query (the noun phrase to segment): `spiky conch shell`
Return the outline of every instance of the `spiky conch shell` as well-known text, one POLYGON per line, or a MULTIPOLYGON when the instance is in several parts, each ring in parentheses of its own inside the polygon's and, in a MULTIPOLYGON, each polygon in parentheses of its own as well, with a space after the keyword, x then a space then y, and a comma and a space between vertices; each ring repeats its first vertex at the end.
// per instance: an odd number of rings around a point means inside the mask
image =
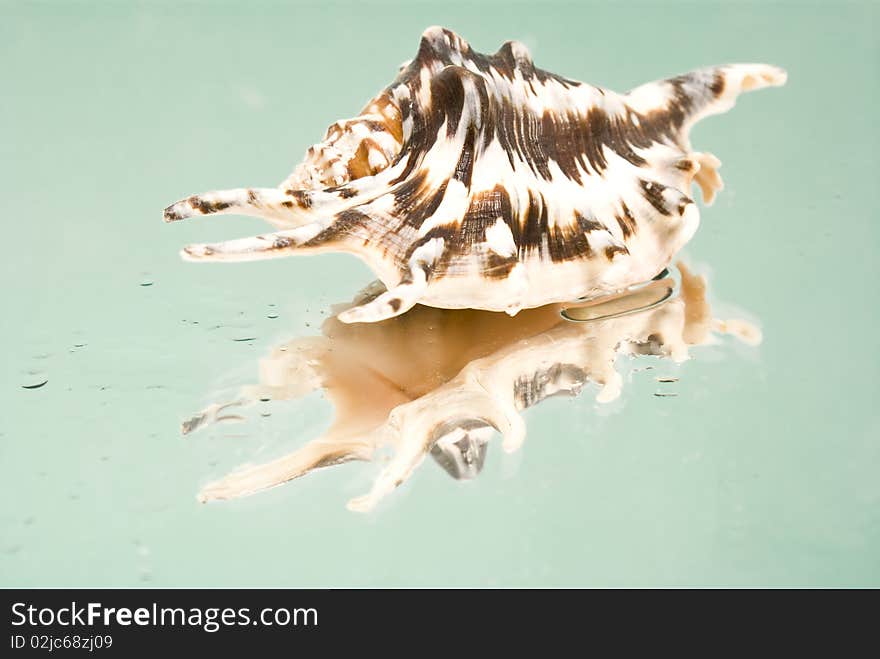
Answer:
POLYGON ((355 118, 335 123, 279 188, 220 191, 189 197, 165 209, 166 221, 204 214, 239 213, 264 217, 280 230, 262 236, 184 248, 184 258, 203 261, 260 259, 297 253, 336 251, 352 253, 366 261, 388 289, 382 296, 339 315, 343 322, 373 322, 401 314, 417 303, 444 308, 472 308, 516 313, 519 309, 609 293, 646 280, 664 268, 698 228, 699 212, 689 193, 692 182, 699 184, 707 203, 721 187, 717 157, 692 150, 688 136, 692 124, 706 116, 728 110, 740 92, 785 83, 785 71, 765 64, 737 64, 707 68, 640 86, 623 95, 536 69, 524 45, 508 41, 495 55, 481 55, 450 30, 434 27, 424 32, 416 58, 402 68, 397 78, 355 118))

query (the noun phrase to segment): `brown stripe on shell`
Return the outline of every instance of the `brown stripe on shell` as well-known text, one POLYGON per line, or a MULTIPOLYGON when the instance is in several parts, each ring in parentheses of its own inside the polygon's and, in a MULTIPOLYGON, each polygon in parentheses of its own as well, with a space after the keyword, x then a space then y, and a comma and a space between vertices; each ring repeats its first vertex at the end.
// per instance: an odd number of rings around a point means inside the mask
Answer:
POLYGON ((719 71, 716 73, 713 81, 709 88, 710 90, 716 98, 721 96, 723 93, 726 85, 726 81, 723 73, 719 71))
POLYGON ((653 142, 662 142, 675 145, 686 151, 688 146, 683 142, 681 130, 686 120, 721 95, 725 87, 725 80, 723 72, 717 70, 712 76, 711 80, 705 79, 706 72, 693 72, 674 77, 666 81, 671 88, 671 97, 666 107, 643 114, 633 113, 638 119, 637 133, 639 138, 653 142))
MULTIPOLYGON (((550 260, 555 263, 591 257, 593 252, 587 234, 596 230, 606 230, 604 226, 595 220, 586 218, 582 215, 576 213, 571 224, 550 224, 547 202, 539 193, 529 191, 529 204, 523 217, 521 232, 514 231, 514 240, 517 245, 521 260, 535 253, 540 257, 549 256, 550 260)), ((514 226, 519 228, 519 222, 508 222, 514 226)))
POLYGON ((466 188, 470 189, 475 157, 476 159, 475 149, 476 129, 474 124, 470 124, 467 129, 464 144, 457 164, 453 176, 455 179, 462 182, 466 188))
POLYGON ((497 184, 494 189, 474 194, 460 223, 435 227, 422 239, 443 238, 445 248, 433 271, 434 278, 446 276, 453 265, 465 265, 475 257, 479 260, 481 276, 494 279, 506 277, 516 264, 531 255, 546 256, 553 262, 592 258, 593 253, 588 234, 594 231, 607 231, 604 225, 594 219, 576 213, 568 225, 549 225, 548 205, 538 192, 530 192, 529 203, 519 218, 514 212, 509 194, 503 186, 497 184), (502 256, 488 248, 486 231, 499 220, 505 223, 510 230, 516 250, 512 256, 502 256))
POLYGON ((535 251, 540 252, 545 239, 548 235, 548 211, 546 203, 542 195, 538 191, 528 190, 528 204, 522 218, 521 231, 519 222, 510 222, 517 230, 513 232, 515 242, 519 249, 520 256, 524 257, 535 251))
POLYGON ((228 202, 220 201, 213 202, 197 195, 195 195, 188 198, 188 202, 191 207, 203 214, 208 214, 226 209, 232 205, 228 202))
POLYGON ((695 160, 689 157, 682 157, 675 161, 673 166, 677 169, 684 172, 689 173, 696 173, 697 169, 697 164, 695 160))
MULTIPOLYGON (((554 82, 565 88, 580 85, 536 68, 524 49, 514 50, 513 44, 507 42, 496 54, 487 56, 473 51, 468 44, 451 32, 434 30, 423 37, 417 56, 387 91, 391 99, 397 86, 407 86, 408 98, 400 97, 400 116, 412 119, 412 129, 394 163, 407 159, 404 169, 394 183, 402 182, 417 169, 424 155, 440 137, 439 128, 446 123, 446 138, 453 139, 468 103, 478 104, 482 125, 476 127, 484 146, 497 138, 513 168, 523 164, 545 180, 551 180, 549 161, 555 162, 566 177, 581 184, 584 173, 600 175, 608 168, 606 153, 613 152, 636 167, 644 167, 648 162, 637 152, 658 142, 681 147, 681 129, 687 117, 724 90, 724 75, 717 71, 710 80, 705 74, 694 73, 669 79, 670 99, 666 107, 642 114, 626 106, 622 115, 608 113, 598 105, 582 111, 545 109, 539 116, 522 104, 513 104, 507 96, 490 95, 491 75, 501 76, 509 85, 524 84, 529 86, 528 93, 537 94, 533 81, 554 82), (429 103, 413 103, 419 96, 424 68, 431 71, 429 103), (473 66, 482 76, 462 66, 462 62, 473 66)), ((465 172, 460 167, 469 162, 466 151, 454 172, 459 181, 465 172)))
POLYGON ((621 201, 621 212, 615 215, 615 219, 621 229, 624 239, 628 238, 637 231, 637 223, 635 218, 625 202, 621 201))
POLYGON ((403 219, 405 224, 417 229, 421 227, 424 221, 435 213, 443 199, 449 180, 443 182, 439 187, 432 189, 427 184, 427 172, 421 171, 411 179, 399 185, 393 192, 395 203, 396 214, 403 219))
POLYGON ((330 225, 304 244, 307 247, 314 247, 330 242, 339 241, 349 237, 362 237, 365 243, 370 239, 367 230, 373 219, 367 214, 357 209, 346 209, 336 214, 334 220, 330 225))
POLYGON ((640 178, 639 183, 644 197, 658 213, 667 216, 672 214, 663 195, 663 192, 667 187, 655 181, 647 181, 640 178))
POLYGON ((617 255, 628 255, 629 251, 627 247, 622 245, 610 245, 605 248, 604 252, 607 259, 611 262, 617 255))
MULTIPOLYGON (((473 195, 468 209, 463 218, 461 235, 471 241, 467 245, 463 239, 460 245, 453 243, 452 248, 471 251, 474 244, 486 243, 486 230, 500 219, 510 227, 515 224, 509 195, 503 186, 497 184, 492 190, 484 191, 473 195)), ((518 262, 517 255, 503 256, 491 250, 486 250, 481 256, 481 275, 491 279, 505 279, 518 262)))
POLYGON ((519 262, 516 256, 502 256, 490 251, 485 255, 482 267, 481 274, 484 278, 492 280, 504 279, 508 277, 513 269, 519 262))
POLYGON ((303 209, 309 209, 312 205, 312 197, 310 191, 296 189, 292 190, 286 190, 285 193, 293 197, 299 207, 303 209))
POLYGON ((638 225, 637 221, 635 217, 625 202, 621 200, 621 206, 624 217, 628 223, 633 233, 636 233, 638 229, 638 225))
POLYGON ((578 223, 573 226, 553 226, 548 237, 548 247, 552 262, 558 262, 591 258, 593 253, 587 234, 578 223))
MULTIPOLYGON (((449 30, 431 30, 422 40, 417 57, 400 72, 396 82, 364 108, 372 115, 387 117, 388 123, 369 119, 367 127, 374 131, 399 129, 402 147, 392 163, 403 167, 390 184, 394 210, 373 212, 369 200, 338 216, 338 236, 343 234, 395 256, 402 271, 407 267, 407 259, 418 246, 434 238, 443 238, 445 248, 434 268, 434 276, 442 276, 453 262, 466 267, 476 259, 484 276, 506 276, 517 262, 530 255, 556 262, 592 257, 601 250, 609 260, 628 252, 627 246, 615 243, 598 251, 590 242, 589 233, 608 230, 607 226, 590 215, 575 213, 568 224, 550 216, 549 206, 537 191, 530 190, 525 207, 514 213, 508 192, 501 186, 474 195, 461 219, 432 229, 426 236, 418 236, 419 229, 437 210, 445 196, 448 179, 439 185, 429 185, 427 172, 422 169, 425 156, 440 140, 452 140, 463 134, 459 155, 446 175, 470 188, 474 170, 485 147, 497 139, 513 170, 526 166, 537 176, 551 181, 552 161, 567 178, 582 185, 586 176, 601 175, 609 166, 608 157, 611 152, 638 168, 648 164, 638 152, 659 142, 679 147, 680 131, 687 118, 724 90, 724 74, 689 74, 668 80, 670 95, 666 106, 642 114, 625 105, 622 114, 608 113, 600 105, 581 110, 545 107, 538 115, 526 104, 515 103, 492 86, 526 84, 526 94, 545 93, 535 82, 558 84, 564 89, 581 84, 536 69, 525 49, 509 42, 493 55, 481 55, 449 30), (486 229, 500 219, 509 227, 517 250, 513 257, 501 257, 486 246, 486 229), (428 71, 429 93, 422 91, 424 69, 428 71)), ((691 200, 683 196, 677 204, 664 198, 664 185, 640 179, 642 194, 653 209, 665 216, 682 211, 691 200)), ((368 159, 373 140, 364 140, 348 167, 352 179, 372 174, 368 159)), ((637 220, 627 204, 620 202, 620 211, 607 220, 618 225, 624 240, 638 232, 637 220)), ((697 163, 685 157, 672 164, 682 172, 695 171, 697 163)), ((344 187, 330 189, 346 199, 356 197, 358 192, 344 187)), ((332 226, 310 242, 325 241, 334 235, 332 226)))
POLYGON ((644 197, 658 213, 668 216, 673 214, 673 210, 677 211, 678 215, 682 215, 687 205, 694 201, 679 190, 674 188, 670 188, 655 181, 650 181, 640 180, 639 184, 644 197), (667 190, 671 190, 678 198, 676 202, 669 201, 663 193, 667 190))

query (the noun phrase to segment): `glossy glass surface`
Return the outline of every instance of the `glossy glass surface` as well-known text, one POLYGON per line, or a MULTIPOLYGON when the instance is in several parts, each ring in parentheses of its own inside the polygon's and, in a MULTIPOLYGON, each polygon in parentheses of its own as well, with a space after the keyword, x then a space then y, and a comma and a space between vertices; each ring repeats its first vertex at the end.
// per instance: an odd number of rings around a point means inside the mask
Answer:
MULTIPOLYGON (((695 3, 637 5, 526 3, 362 3, 309 6, 251 3, 99 5, 58 3, 0 5, 0 209, 4 233, 0 450, 0 585, 457 586, 880 585, 880 363, 872 335, 878 324, 878 57, 877 4, 695 3), (333 408, 319 392, 247 408, 245 423, 214 425, 182 438, 180 422, 258 379, 258 359, 296 336, 318 335, 333 303, 346 302, 373 277, 360 261, 336 255, 228 265, 184 264, 177 255, 184 244, 252 235, 266 229, 257 219, 227 217, 162 224, 164 206, 195 191, 280 182, 331 121, 354 114, 415 52, 421 31, 432 23, 449 26, 485 52, 512 38, 526 42, 541 68, 619 90, 709 64, 759 60, 787 68, 789 85, 744 96, 730 113, 701 122, 692 135, 694 147, 720 156, 726 185, 683 257, 708 278, 713 317, 746 319, 761 327, 764 342, 756 348, 724 336, 716 344, 691 346, 689 362, 620 355, 621 398, 599 405, 593 383, 578 398, 554 397, 525 411, 528 437, 518 453, 507 455, 493 438, 479 478, 455 482, 430 458, 371 514, 349 513, 344 502, 367 491, 382 464, 355 463, 336 466, 248 498, 202 505, 195 498, 200 488, 244 463, 260 463, 289 453, 330 426, 333 408)), ((409 348, 434 341, 430 330, 405 337, 409 348)))

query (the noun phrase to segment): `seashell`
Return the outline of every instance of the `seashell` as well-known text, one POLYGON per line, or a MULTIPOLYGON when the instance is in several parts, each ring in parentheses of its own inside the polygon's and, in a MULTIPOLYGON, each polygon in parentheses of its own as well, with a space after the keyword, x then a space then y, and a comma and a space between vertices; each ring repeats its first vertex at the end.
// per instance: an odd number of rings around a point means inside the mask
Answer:
MULTIPOLYGON (((505 451, 517 451, 526 437, 526 424, 520 412, 554 395, 576 395, 585 387, 598 386, 597 399, 602 404, 620 395, 623 379, 614 366, 618 355, 655 355, 677 362, 687 359, 689 346, 711 342, 716 332, 732 333, 752 344, 760 342, 760 332, 742 320, 714 321, 707 303, 705 281, 680 264, 681 282, 679 294, 658 306, 640 307, 647 300, 638 292, 628 298, 635 307, 627 307, 618 300, 608 303, 615 313, 590 322, 570 322, 560 317, 560 304, 525 310, 515 317, 475 310, 443 310, 420 305, 404 316, 371 325, 346 325, 331 316, 322 326, 322 336, 300 337, 277 347, 260 362, 260 384, 245 387, 234 401, 210 406, 183 424, 184 435, 212 423, 242 418, 228 412, 262 400, 292 400, 320 388, 335 406, 335 420, 325 434, 286 456, 267 463, 241 469, 205 486, 198 497, 203 501, 240 497, 297 478, 321 468, 346 462, 376 460, 381 449, 389 446, 394 453, 377 477, 369 493, 348 503, 352 510, 367 511, 409 478, 429 453, 449 474, 464 480, 480 474, 491 438, 500 430, 505 451)), ((367 303, 384 295, 385 287, 377 283, 339 311, 367 303)))
POLYGON ((366 105, 359 116, 330 125, 323 141, 310 148, 291 176, 277 188, 225 190, 192 196, 165 209, 166 222, 198 215, 237 213, 265 218, 278 229, 274 233, 213 244, 190 245, 182 251, 185 259, 200 261, 239 261, 327 251, 349 252, 364 260, 388 289, 381 296, 341 313, 342 322, 376 322, 404 313, 417 303, 442 308, 471 308, 516 313, 521 309, 614 293, 650 278, 665 268, 697 229, 700 214, 689 192, 695 181, 708 204, 722 185, 716 156, 690 148, 689 129, 703 117, 727 111, 741 92, 785 83, 786 72, 766 64, 735 64, 700 69, 672 78, 644 84, 622 95, 538 69, 523 44, 508 41, 493 55, 481 55, 451 31, 434 26, 423 34, 416 58, 403 66, 394 82, 366 105))

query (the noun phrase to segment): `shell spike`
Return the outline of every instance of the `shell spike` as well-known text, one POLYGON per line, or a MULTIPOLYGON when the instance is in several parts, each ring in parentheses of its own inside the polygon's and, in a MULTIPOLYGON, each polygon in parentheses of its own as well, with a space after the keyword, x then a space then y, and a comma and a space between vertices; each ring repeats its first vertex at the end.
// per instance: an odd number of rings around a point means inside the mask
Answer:
POLYGON ((403 285, 393 288, 367 304, 349 309, 339 314, 338 319, 342 322, 348 324, 377 322, 398 316, 410 310, 418 301, 419 297, 427 287, 426 282, 422 281, 403 285))
POLYGON ((690 126, 707 116, 726 112, 732 107, 740 93, 770 86, 780 86, 786 83, 787 75, 782 68, 766 64, 732 64, 720 66, 702 68, 675 77, 645 84, 634 89, 622 97, 629 105, 644 115, 657 118, 665 117, 671 125, 679 129, 686 136, 690 126))
POLYGON ((262 465, 248 467, 228 475, 220 480, 209 483, 199 492, 198 500, 203 503, 215 500, 229 499, 244 496, 279 485, 307 474, 316 469, 356 460, 367 461, 372 458, 375 445, 370 439, 320 437, 309 442, 296 452, 262 465))
POLYGON ((784 69, 772 65, 755 63, 747 64, 733 64, 721 68, 724 72, 729 90, 736 94, 772 86, 783 86, 787 80, 787 73, 784 69))
POLYGON ((695 122, 706 116, 725 112, 732 108, 737 98, 741 93, 773 86, 782 86, 787 80, 787 73, 781 68, 766 64, 733 64, 719 67, 699 70, 687 75, 694 76, 703 82, 711 78, 708 89, 704 89, 695 102, 695 107, 703 106, 694 113, 693 121, 695 122), (715 98, 707 98, 710 93, 715 98))
POLYGON ((309 203, 302 198, 309 193, 293 190, 284 190, 276 188, 241 188, 235 189, 209 192, 188 197, 173 204, 165 209, 163 218, 166 223, 203 215, 237 214, 258 217, 280 225, 295 226, 304 223, 304 219, 296 220, 308 216, 305 210, 309 203))
POLYGON ((285 256, 296 250, 303 251, 327 250, 328 246, 315 246, 306 244, 325 227, 317 222, 289 230, 211 244, 196 244, 185 247, 181 253, 182 259, 190 261, 251 261, 285 256))
POLYGON ((723 190, 724 186, 723 181, 718 171, 721 165, 721 161, 717 157, 710 153, 706 152, 695 152, 690 155, 698 165, 698 167, 693 180, 697 183, 701 190, 705 205, 712 205, 717 192, 723 190))

